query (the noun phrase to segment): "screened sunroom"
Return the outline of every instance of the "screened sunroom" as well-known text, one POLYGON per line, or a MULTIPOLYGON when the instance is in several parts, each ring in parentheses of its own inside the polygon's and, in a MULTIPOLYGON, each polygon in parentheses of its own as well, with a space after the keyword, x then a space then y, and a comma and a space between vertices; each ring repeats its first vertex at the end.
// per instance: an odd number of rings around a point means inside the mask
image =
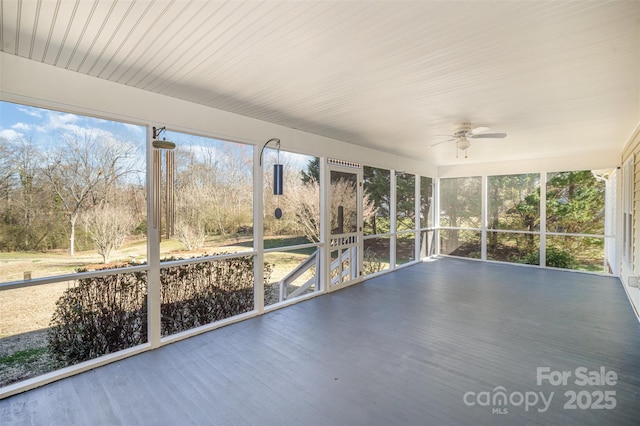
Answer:
POLYGON ((640 142, 640 2, 396 2, 12 1, 1 2, 0 64, 0 418, 10 423, 317 424, 636 423, 639 417, 640 369, 640 256, 637 218, 640 168, 635 161, 640 142))

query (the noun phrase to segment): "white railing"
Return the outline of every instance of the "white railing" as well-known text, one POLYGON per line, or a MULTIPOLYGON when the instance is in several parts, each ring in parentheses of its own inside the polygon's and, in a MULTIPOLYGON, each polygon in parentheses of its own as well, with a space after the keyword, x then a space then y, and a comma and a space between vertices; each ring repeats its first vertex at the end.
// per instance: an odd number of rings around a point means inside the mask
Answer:
POLYGON ((279 281, 279 301, 282 302, 282 301, 296 297, 302 294, 312 286, 319 289, 319 277, 320 251, 316 250, 315 252, 288 274, 283 279, 279 281), (291 294, 287 295, 288 287, 292 283, 313 267, 315 267, 314 275, 301 286, 295 289, 291 294))
POLYGON ((349 277, 349 279, 353 279, 357 278, 357 267, 355 267, 357 263, 357 246, 353 246, 339 250, 341 253, 337 258, 332 261, 330 271, 331 269, 331 285, 342 283, 344 278, 349 277), (346 268, 344 267, 345 263, 348 264, 346 268), (334 271, 337 271, 334 277, 334 271))

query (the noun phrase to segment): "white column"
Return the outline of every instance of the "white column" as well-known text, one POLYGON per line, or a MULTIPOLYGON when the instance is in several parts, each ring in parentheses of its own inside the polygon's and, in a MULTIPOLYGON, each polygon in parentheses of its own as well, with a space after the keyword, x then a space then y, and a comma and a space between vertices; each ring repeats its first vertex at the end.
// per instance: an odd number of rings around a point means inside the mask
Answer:
POLYGON ((488 196, 488 177, 484 174, 481 178, 481 259, 485 262, 487 259, 487 218, 488 196))
POLYGON ((420 195, 421 187, 421 178, 417 173, 415 176, 415 201, 414 205, 415 211, 415 230, 416 230, 414 238, 415 243, 414 246, 414 260, 420 260, 421 234, 420 230, 422 226, 421 221, 421 199, 420 195))
POLYGON ((546 266, 546 196, 547 172, 541 172, 540 175, 540 262, 539 262, 542 267, 546 266))
POLYGON ((321 258, 320 279, 321 291, 325 293, 329 291, 331 278, 330 271, 330 253, 331 249, 329 245, 330 235, 330 208, 329 199, 330 177, 326 157, 320 157, 319 161, 320 167, 320 174, 319 178, 320 190, 320 240, 322 248, 320 254, 321 258))
POLYGON ((436 255, 440 255, 440 234, 439 236, 440 228, 440 178, 434 178, 434 182, 432 198, 432 203, 434 211, 433 223, 435 236, 435 245, 434 252, 436 255))
POLYGON ((396 209, 397 205, 396 194, 396 170, 390 170, 390 234, 390 269, 395 269, 396 263, 396 209))
POLYGON ((264 243, 263 245, 264 231, 263 227, 264 219, 264 193, 263 172, 264 168, 261 162, 261 146, 254 144, 253 151, 253 241, 254 249, 257 253, 254 257, 254 308, 259 314, 264 312, 264 243))
POLYGON ((152 347, 155 348, 160 346, 161 332, 160 324, 161 318, 161 293, 160 270, 160 250, 159 229, 161 221, 160 214, 157 218, 156 226, 154 228, 154 215, 158 213, 154 211, 155 184, 153 176, 153 169, 154 159, 152 143, 153 135, 151 126, 146 125, 146 150, 147 154, 146 171, 147 189, 146 193, 147 205, 147 263, 148 267, 147 276, 147 304, 148 340, 152 347))

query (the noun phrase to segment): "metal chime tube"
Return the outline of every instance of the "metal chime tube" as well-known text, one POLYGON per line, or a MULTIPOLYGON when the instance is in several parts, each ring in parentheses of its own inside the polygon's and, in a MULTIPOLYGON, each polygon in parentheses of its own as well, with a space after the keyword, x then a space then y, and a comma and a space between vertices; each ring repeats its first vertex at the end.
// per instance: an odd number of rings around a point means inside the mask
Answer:
POLYGON ((162 174, 161 165, 161 150, 157 149, 153 149, 153 225, 154 229, 158 229, 160 236, 160 223, 161 207, 160 203, 161 185, 161 178, 162 174))
POLYGON ((174 166, 175 168, 174 151, 167 151, 165 155, 166 157, 166 182, 165 186, 166 224, 166 238, 169 239, 174 233, 175 211, 174 203, 175 199, 174 180, 175 171, 174 166))
POLYGON ((274 195, 283 195, 283 164, 275 164, 273 167, 273 180, 274 178, 273 191, 274 195))

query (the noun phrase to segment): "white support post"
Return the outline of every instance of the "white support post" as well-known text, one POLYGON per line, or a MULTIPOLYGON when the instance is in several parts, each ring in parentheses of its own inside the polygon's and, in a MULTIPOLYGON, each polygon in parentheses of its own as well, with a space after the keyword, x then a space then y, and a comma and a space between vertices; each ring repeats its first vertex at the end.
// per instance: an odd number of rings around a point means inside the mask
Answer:
POLYGON ((264 219, 264 193, 263 172, 264 168, 261 162, 261 147, 254 144, 253 151, 253 229, 254 249, 257 253, 254 257, 254 309, 261 315, 264 311, 264 246, 263 242, 264 236, 264 231, 263 227, 264 219))
POLYGON ((414 230, 415 228, 414 241, 414 260, 421 260, 421 226, 422 228, 421 219, 421 178, 417 173, 415 176, 415 196, 414 194, 415 223, 414 230))
POLYGON ((434 252, 436 255, 440 255, 440 234, 439 236, 440 228, 440 178, 435 178, 433 185, 432 203, 434 211, 433 220, 434 231, 435 237, 435 243, 434 252))
POLYGON ((392 270, 396 268, 396 222, 397 224, 396 211, 397 204, 396 195, 396 171, 391 169, 390 174, 390 243, 390 269, 392 270))
POLYGON ((330 269, 331 265, 330 228, 330 207, 329 203, 330 179, 326 157, 319 157, 320 171, 320 222, 320 240, 321 244, 320 263, 321 267, 319 276, 320 284, 320 291, 324 293, 330 292, 331 284, 331 276, 330 269))
POLYGON ((364 275, 364 216, 363 218, 364 210, 363 202, 364 200, 364 172, 362 166, 356 174, 357 180, 356 190, 357 198, 357 224, 356 235, 357 233, 356 241, 358 242, 356 250, 356 265, 350 265, 353 269, 354 280, 359 278, 359 277, 364 275))
POLYGON ((623 183, 624 173, 621 173, 621 169, 619 167, 616 173, 616 184, 614 190, 616 195, 615 198, 615 205, 614 230, 615 257, 616 261, 613 269, 613 275, 620 276, 622 272, 623 252, 623 245, 624 239, 623 232, 623 225, 625 218, 625 211, 623 207, 624 191, 623 183))
POLYGON ((539 263, 542 268, 546 266, 546 205, 546 193, 547 177, 547 173, 543 171, 540 174, 540 242, 540 259, 539 263))
POLYGON ((350 253, 349 260, 349 269, 351 273, 351 279, 354 280, 359 277, 359 271, 361 267, 360 254, 361 254, 357 247, 352 247, 348 249, 350 253))
POLYGON ((487 258, 487 221, 488 213, 487 215, 488 199, 488 178, 485 174, 481 178, 481 220, 481 259, 486 262, 487 258))
POLYGON ((159 213, 155 211, 154 200, 156 196, 156 185, 160 185, 160 182, 156 182, 154 178, 154 149, 152 145, 153 133, 151 125, 146 125, 146 153, 147 157, 146 166, 146 173, 147 189, 146 193, 147 205, 147 263, 148 267, 147 276, 147 309, 148 341, 153 349, 160 346, 161 342, 161 292, 160 269, 160 225, 161 221, 159 213), (156 219, 154 226, 154 215, 156 219))

